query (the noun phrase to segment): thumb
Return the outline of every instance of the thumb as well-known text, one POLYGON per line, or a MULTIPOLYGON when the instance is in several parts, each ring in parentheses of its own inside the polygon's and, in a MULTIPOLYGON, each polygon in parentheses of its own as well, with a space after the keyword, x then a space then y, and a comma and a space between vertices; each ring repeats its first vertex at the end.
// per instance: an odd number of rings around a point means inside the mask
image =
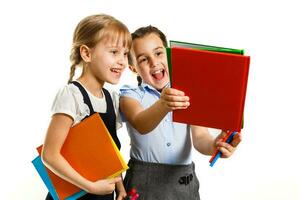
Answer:
POLYGON ((233 140, 231 143, 231 144, 233 147, 237 147, 238 145, 241 141, 242 140, 241 133, 236 133, 238 134, 234 135, 233 140))
POLYGON ((110 179, 109 183, 110 182, 112 184, 114 184, 123 180, 122 179, 121 177, 117 177, 110 179))
POLYGON ((222 132, 217 136, 216 141, 219 141, 225 138, 229 132, 227 131, 222 130, 222 132))

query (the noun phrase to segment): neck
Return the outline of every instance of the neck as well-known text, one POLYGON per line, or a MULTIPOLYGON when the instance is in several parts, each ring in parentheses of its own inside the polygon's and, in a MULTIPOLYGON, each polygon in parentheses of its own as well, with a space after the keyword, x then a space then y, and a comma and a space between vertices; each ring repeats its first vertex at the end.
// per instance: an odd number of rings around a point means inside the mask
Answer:
POLYGON ((168 83, 166 85, 160 89, 155 88, 157 91, 161 93, 163 89, 167 87, 168 83))
POLYGON ((96 77, 88 75, 87 72, 77 79, 77 80, 81 82, 86 89, 95 96, 101 98, 103 97, 102 92, 102 90, 104 83, 103 81, 97 79, 96 77))

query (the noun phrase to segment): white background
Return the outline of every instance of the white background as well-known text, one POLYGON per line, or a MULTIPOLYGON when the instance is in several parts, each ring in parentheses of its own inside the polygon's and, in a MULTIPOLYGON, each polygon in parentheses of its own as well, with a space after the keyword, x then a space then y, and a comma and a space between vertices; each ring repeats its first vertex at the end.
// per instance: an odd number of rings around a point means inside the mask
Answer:
MULTIPOLYGON (((0 93, 0 117, 1 137, 0 142, 1 162, 0 167, 1 199, 19 199, 37 200, 45 198, 46 190, 30 161, 37 155, 34 148, 42 143, 50 118, 50 108, 56 92, 67 82, 69 71, 69 55, 73 31, 79 20, 88 15, 99 13, 107 13, 124 22, 132 32, 138 27, 151 24, 160 28, 170 39, 235 48, 244 48, 251 57, 251 61, 245 112, 245 127, 243 131, 243 141, 232 158, 219 160, 213 168, 209 168, 209 158, 194 152, 194 160, 196 164, 196 170, 200 180, 200 193, 203 200, 264 200, 268 199, 277 200, 281 199, 300 200, 299 128, 300 100, 299 94, 300 88, 300 52, 299 7, 295 1, 258 0, 246 1, 239 0, 181 1, 115 1, 111 0, 101 1, 33 1, 29 0, 21 1, 8 0, 0 2, 0 52, 1 60, 0 93)), ((119 133, 123 146, 122 153, 128 158, 129 143, 125 127, 119 133)), ((124 75, 120 84, 116 88, 125 83, 134 83, 134 76, 127 71, 124 75)))

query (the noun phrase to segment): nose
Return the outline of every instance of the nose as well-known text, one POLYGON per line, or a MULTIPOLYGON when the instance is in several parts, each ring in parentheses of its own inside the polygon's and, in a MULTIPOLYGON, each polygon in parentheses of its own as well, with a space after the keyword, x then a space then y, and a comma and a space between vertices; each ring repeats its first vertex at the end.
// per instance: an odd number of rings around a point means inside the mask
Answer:
POLYGON ((122 67, 127 66, 128 62, 127 57, 127 55, 121 54, 118 59, 118 64, 122 66, 122 67))
POLYGON ((150 67, 153 68, 158 66, 159 64, 159 60, 158 59, 154 57, 151 57, 149 58, 150 62, 149 60, 150 64, 150 67))

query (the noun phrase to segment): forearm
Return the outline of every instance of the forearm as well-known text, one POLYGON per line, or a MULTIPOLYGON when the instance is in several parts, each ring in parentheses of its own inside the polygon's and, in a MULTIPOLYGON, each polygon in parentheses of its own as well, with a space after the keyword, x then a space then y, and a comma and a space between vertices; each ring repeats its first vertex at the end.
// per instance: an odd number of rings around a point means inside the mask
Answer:
POLYGON ((126 97, 122 97, 120 100, 120 106, 121 110, 129 123, 141 134, 145 134, 153 130, 167 114, 169 110, 163 103, 160 99, 157 101, 151 106, 145 109, 139 102, 132 98, 126 97))
POLYGON ((205 155, 212 155, 214 153, 215 149, 214 140, 210 138, 209 138, 206 140, 208 141, 203 144, 199 144, 199 142, 196 144, 194 146, 197 151, 205 155))
POLYGON ((156 101, 153 105, 145 109, 141 106, 140 102, 132 98, 128 97, 121 97, 120 102, 120 107, 130 124, 142 134, 145 134, 151 131, 161 122, 168 112, 173 111, 171 110, 186 109, 189 105, 189 99, 186 95, 185 97, 183 92, 175 89, 169 88, 165 88, 161 93, 160 99, 156 101))
POLYGON ((133 119, 131 123, 135 129, 136 129, 142 134, 146 134, 153 130, 153 129, 157 127, 157 126, 162 120, 166 115, 168 112, 168 110, 163 106, 161 101, 159 99, 157 102, 152 105, 152 106, 138 113, 133 119))
POLYGON ((191 126, 192 129, 193 143, 194 148, 199 152, 205 155, 212 155, 214 152, 216 148, 215 145, 215 141, 214 137, 210 134, 207 128, 203 127, 195 126, 191 126))
POLYGON ((64 158, 61 154, 57 153, 58 154, 53 153, 50 155, 47 153, 43 153, 42 156, 43 163, 54 173, 65 180, 71 183, 88 192, 91 190, 92 182, 86 179, 80 175, 77 171, 73 169, 70 165, 64 158))

